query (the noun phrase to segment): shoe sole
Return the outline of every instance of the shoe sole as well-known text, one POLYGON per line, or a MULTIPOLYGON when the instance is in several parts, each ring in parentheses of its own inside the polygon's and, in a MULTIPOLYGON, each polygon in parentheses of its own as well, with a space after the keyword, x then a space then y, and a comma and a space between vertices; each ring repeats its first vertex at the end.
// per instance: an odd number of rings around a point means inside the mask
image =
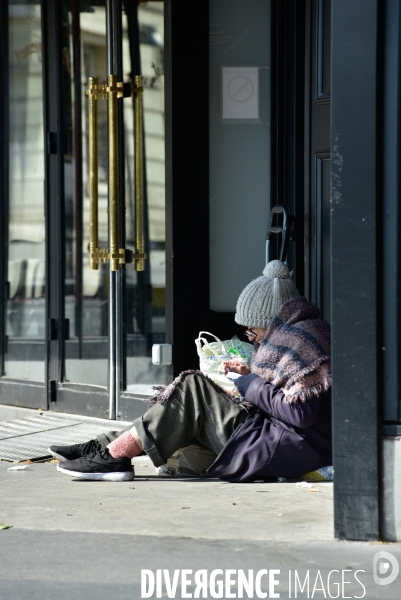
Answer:
POLYGON ((61 461, 66 461, 67 459, 61 455, 60 455, 53 451, 49 448, 47 449, 49 454, 61 461))
POLYGON ((64 474, 69 475, 76 478, 88 480, 99 481, 105 481, 116 482, 129 481, 134 480, 135 476, 134 471, 124 472, 102 473, 82 473, 68 470, 64 468, 57 464, 57 469, 64 474))

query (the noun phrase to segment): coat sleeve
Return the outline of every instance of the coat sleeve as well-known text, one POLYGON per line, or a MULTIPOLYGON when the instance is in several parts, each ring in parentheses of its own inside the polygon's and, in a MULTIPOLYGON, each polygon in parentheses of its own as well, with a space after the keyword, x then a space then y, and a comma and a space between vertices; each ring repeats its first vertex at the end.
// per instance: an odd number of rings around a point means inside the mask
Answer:
POLYGON ((301 428, 308 428, 314 425, 317 419, 321 409, 321 396, 315 396, 303 402, 293 403, 286 403, 284 393, 277 387, 269 383, 262 378, 253 374, 236 379, 237 387, 246 400, 266 413, 288 424, 301 428))

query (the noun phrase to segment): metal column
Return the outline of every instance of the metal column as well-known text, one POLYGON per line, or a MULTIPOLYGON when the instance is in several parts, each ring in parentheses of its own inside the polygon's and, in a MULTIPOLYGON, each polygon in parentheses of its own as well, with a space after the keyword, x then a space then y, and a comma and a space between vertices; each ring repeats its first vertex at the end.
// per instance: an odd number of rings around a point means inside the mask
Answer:
MULTIPOLYGON (((110 259, 109 268, 109 321, 108 325, 109 345, 109 365, 108 382, 109 404, 109 419, 116 419, 118 414, 118 403, 120 391, 122 344, 122 305, 123 271, 124 267, 120 266, 118 271, 112 270, 113 264, 110 259)), ((122 81, 122 43, 121 0, 107 0, 106 6, 107 48, 107 77, 112 74, 116 76, 116 81, 122 81)), ((118 133, 117 153, 119 158, 118 163, 118 201, 121 206, 121 200, 124 196, 124 150, 122 100, 117 98, 118 108, 118 121, 117 125, 118 133)), ((110 206, 110 179, 109 181, 109 208, 110 206)), ((117 228, 121 229, 121 223, 116 223, 117 228)), ((109 248, 112 253, 111 242, 109 238, 109 248)), ((111 125, 109 121, 108 128, 111 125)))

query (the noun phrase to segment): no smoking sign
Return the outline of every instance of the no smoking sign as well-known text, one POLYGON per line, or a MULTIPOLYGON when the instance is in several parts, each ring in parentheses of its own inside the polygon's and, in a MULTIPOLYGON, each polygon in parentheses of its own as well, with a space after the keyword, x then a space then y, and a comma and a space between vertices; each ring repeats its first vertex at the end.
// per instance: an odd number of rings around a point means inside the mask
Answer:
POLYGON ((247 102, 252 99, 255 90, 254 85, 251 79, 244 75, 236 75, 229 80, 227 86, 227 94, 234 102, 243 103, 247 102))
POLYGON ((258 67, 222 67, 222 116, 223 120, 229 119, 242 120, 259 120, 259 72, 258 67))

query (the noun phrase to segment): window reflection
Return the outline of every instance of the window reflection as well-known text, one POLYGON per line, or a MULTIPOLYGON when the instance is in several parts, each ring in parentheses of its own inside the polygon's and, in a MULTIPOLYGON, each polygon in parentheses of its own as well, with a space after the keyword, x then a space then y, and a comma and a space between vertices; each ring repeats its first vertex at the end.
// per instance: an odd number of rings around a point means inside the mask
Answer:
MULTIPOLYGON (((7 313, 8 352, 6 358, 6 376, 44 380, 46 294, 44 192, 45 166, 44 145, 41 11, 40 2, 9 0, 10 173, 9 192, 8 266, 9 298, 7 313)), ((101 265, 100 271, 90 271, 87 255, 89 239, 88 140, 87 105, 85 94, 88 76, 98 77, 101 83, 106 79, 107 59, 105 3, 100 0, 92 3, 63 0, 62 23, 62 63, 60 77, 65 135, 64 153, 65 249, 65 316, 68 320, 70 338, 66 344, 66 380, 107 386, 108 330, 108 265, 101 265)), ((127 382, 129 390, 142 392, 152 384, 165 382, 165 369, 151 365, 151 345, 165 341, 165 205, 164 174, 164 103, 163 2, 153 2, 138 8, 141 67, 145 91, 144 101, 146 174, 146 251, 148 255, 145 272, 137 273, 132 265, 127 265, 124 325, 126 334, 127 382)), ((125 149, 123 157, 125 168, 126 247, 135 249, 133 104, 126 98, 124 105, 125 149)), ((108 228, 107 219, 107 102, 99 102, 99 231, 100 247, 107 247, 108 228)), ((133 37, 128 30, 128 15, 123 14, 123 64, 124 82, 135 74, 131 65, 133 37)))
POLYGON ((9 1, 9 161, 9 192, 8 265, 9 299, 7 309, 7 324, 8 346, 5 371, 7 376, 43 380, 44 376, 43 362, 45 357, 45 233, 44 206, 44 156, 41 21, 39 4, 9 1))
MULTIPOLYGON (((147 214, 146 225, 147 251, 146 271, 142 273, 135 272, 133 265, 127 266, 127 285, 126 298, 127 316, 126 320, 127 332, 127 387, 129 391, 140 393, 151 393, 151 384, 166 382, 165 367, 157 367, 151 364, 151 347, 153 343, 164 343, 165 338, 165 144, 164 99, 164 44, 163 37, 164 25, 163 2, 152 2, 138 10, 140 41, 141 69, 144 89, 144 117, 146 168, 146 196, 147 214)), ((126 194, 127 216, 126 225, 127 245, 133 247, 135 228, 133 206, 133 152, 133 119, 131 110, 125 110, 126 149, 126 194)), ((124 34, 123 57, 124 65, 129 64, 128 26, 125 17, 123 21, 124 34)))
MULTIPOLYGON (((72 155, 65 155, 66 249, 66 292, 65 309, 70 325, 70 339, 67 343, 66 377, 69 381, 107 386, 108 328, 108 288, 109 266, 101 263, 99 271, 90 271, 87 255, 89 243, 89 174, 88 151, 88 109, 85 94, 88 77, 97 77, 100 83, 105 83, 107 59, 105 4, 98 2, 81 6, 78 17, 71 9, 71 3, 65 1, 64 39, 68 40, 64 54, 69 57, 70 70, 63 69, 64 88, 70 92, 65 98, 66 115, 71 114, 72 155), (74 43, 74 36, 79 38, 80 52, 78 56, 74 43), (75 109, 79 103, 81 107, 79 115, 75 109), (80 218, 82 227, 79 233, 80 218)), ((124 325, 126 334, 127 378, 128 390, 140 392, 150 389, 150 384, 165 382, 165 368, 157 368, 151 364, 151 345, 165 340, 165 217, 164 180, 164 74, 163 31, 164 19, 162 2, 152 2, 150 6, 139 7, 140 49, 144 91, 146 178, 146 235, 148 259, 145 272, 137 274, 132 263, 126 266, 126 287, 124 325)), ((135 249, 133 101, 127 98, 123 102, 125 135, 124 147, 125 187, 126 247, 135 249)), ((99 245, 105 249, 108 245, 107 199, 108 179, 107 101, 100 100, 98 105, 99 168, 99 245)), ((131 66, 132 49, 129 37, 128 16, 123 12, 123 80, 129 82, 135 68, 131 66)))

